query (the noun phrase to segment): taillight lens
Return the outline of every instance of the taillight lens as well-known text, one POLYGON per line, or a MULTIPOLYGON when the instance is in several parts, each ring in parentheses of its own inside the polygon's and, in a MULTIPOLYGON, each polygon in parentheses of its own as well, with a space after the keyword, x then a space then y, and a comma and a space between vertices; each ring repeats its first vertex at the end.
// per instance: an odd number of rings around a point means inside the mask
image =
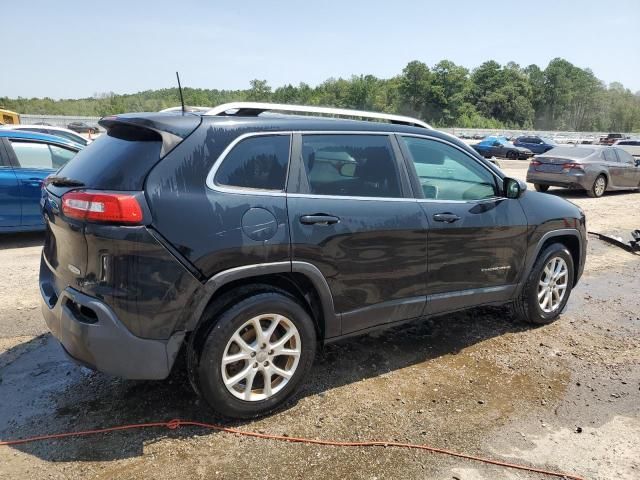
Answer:
POLYGON ((584 167, 582 164, 576 163, 566 163, 564 164, 563 165, 563 170, 568 171, 575 169, 575 170, 579 170, 584 171, 584 167))
POLYGON ((62 201, 62 212, 69 217, 87 221, 128 224, 140 224, 143 218, 143 214, 141 206, 135 196, 131 194, 115 193, 109 193, 89 191, 74 191, 63 194, 62 201))
POLYGON ((541 165, 541 162, 537 160, 531 160, 530 162, 530 166, 534 166, 535 167, 541 165))

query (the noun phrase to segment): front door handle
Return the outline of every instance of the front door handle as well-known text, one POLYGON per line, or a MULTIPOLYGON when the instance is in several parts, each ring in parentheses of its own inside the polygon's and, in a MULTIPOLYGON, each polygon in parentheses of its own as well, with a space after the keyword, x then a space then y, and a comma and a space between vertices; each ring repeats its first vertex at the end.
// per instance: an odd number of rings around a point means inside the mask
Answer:
POLYGON ((457 215, 452 213, 446 212, 445 213, 441 213, 435 214, 433 216, 434 221, 440 222, 451 223, 458 221, 461 218, 457 215))
POLYGON ((307 225, 330 225, 335 224, 339 222, 339 217, 323 214, 315 214, 311 215, 304 215, 300 217, 300 223, 307 225))

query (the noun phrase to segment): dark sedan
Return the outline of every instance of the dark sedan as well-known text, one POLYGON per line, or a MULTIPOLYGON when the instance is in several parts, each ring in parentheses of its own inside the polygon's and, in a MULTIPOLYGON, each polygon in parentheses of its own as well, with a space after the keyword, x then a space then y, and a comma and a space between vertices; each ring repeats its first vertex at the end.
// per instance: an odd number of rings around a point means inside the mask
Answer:
POLYGON ((541 154, 546 152, 559 145, 554 141, 548 138, 543 137, 539 136, 522 136, 517 138, 514 142, 514 146, 522 147, 531 150, 535 154, 541 154))
POLYGON ((589 146, 579 146, 559 146, 541 155, 536 156, 531 162, 527 174, 527 182, 533 183, 537 191, 546 191, 552 186, 584 189, 590 197, 601 197, 607 190, 640 189, 640 162, 627 152, 617 147, 589 146))
POLYGON ((67 125, 67 129, 80 133, 89 133, 94 134, 99 132, 99 128, 96 126, 88 124, 84 122, 72 122, 67 125))
POLYGON ((471 146, 485 158, 498 157, 512 159, 526 159, 532 156, 533 152, 529 149, 520 147, 515 145, 504 137, 496 136, 489 136, 477 144, 471 146))

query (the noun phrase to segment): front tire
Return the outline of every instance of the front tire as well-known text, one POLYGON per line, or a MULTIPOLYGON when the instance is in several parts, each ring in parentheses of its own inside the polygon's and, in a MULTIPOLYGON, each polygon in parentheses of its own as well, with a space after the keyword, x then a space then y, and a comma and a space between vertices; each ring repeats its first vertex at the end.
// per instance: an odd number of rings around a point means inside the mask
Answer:
POLYGON ((520 157, 519 156, 518 152, 514 151, 508 151, 506 155, 507 158, 510 159, 516 160, 520 157))
POLYGON ((546 192, 549 190, 549 186, 547 185, 538 184, 534 184, 534 187, 537 192, 546 192))
POLYGON ((266 414, 278 407, 293 395, 312 366, 316 345, 316 335, 313 321, 305 309, 294 299, 280 292, 268 292, 249 296, 218 316, 206 333, 207 337, 201 349, 194 377, 196 389, 213 409, 223 415, 233 418, 251 418, 266 414))
POLYGON ((571 293, 574 276, 574 265, 572 256, 565 246, 559 243, 554 243, 545 248, 539 255, 524 286, 520 297, 516 299, 513 306, 517 317, 521 320, 529 323, 541 325, 551 323, 556 320, 566 305, 571 293))

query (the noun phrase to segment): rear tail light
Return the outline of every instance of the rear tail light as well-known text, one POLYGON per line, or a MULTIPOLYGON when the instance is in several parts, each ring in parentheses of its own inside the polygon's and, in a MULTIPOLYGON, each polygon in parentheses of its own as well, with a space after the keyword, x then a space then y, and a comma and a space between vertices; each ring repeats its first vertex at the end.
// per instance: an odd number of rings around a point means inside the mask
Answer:
POLYGON ((142 223, 143 217, 142 209, 134 194, 114 193, 109 193, 89 191, 73 191, 63 195, 62 200, 62 211, 66 216, 77 219, 96 222, 100 222, 126 224, 138 224, 142 223))
POLYGON ((541 162, 537 160, 531 160, 530 162, 530 166, 532 166, 536 167, 542 164, 541 163, 541 162))
POLYGON ((563 170, 566 171, 575 170, 579 170, 584 171, 584 167, 582 164, 574 163, 567 163, 563 164, 563 170))

